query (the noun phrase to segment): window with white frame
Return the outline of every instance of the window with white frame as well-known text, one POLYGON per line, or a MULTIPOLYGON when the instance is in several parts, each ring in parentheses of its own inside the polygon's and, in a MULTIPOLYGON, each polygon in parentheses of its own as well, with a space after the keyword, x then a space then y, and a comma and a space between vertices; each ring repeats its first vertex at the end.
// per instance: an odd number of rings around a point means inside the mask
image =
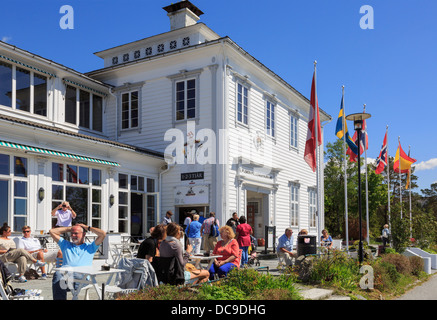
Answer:
POLYGON ((126 129, 137 128, 139 125, 139 91, 132 91, 128 92, 122 93, 121 98, 121 128, 126 129))
POLYGON ((296 115, 292 114, 290 114, 290 146, 294 148, 298 148, 298 119, 296 115))
POLYGON ((270 137, 275 137, 275 104, 267 100, 266 105, 266 131, 267 135, 272 136, 270 137))
POLYGON ((194 79, 187 80, 177 81, 175 87, 176 92, 175 93, 175 104, 176 102, 175 117, 176 121, 180 120, 184 120, 193 119, 196 117, 196 80, 194 79))
POLYGON ((0 221, 10 224, 13 231, 21 231, 22 227, 28 224, 28 188, 29 184, 28 177, 28 163, 27 158, 12 156, 5 154, 0 154, 0 221))
MULTIPOLYGON (((156 195, 156 180, 151 178, 146 178, 141 176, 119 173, 119 207, 118 228, 118 232, 124 233, 133 232, 129 229, 134 229, 133 223, 137 227, 142 227, 144 222, 147 230, 156 225, 156 212, 158 199, 156 195), (145 202, 146 213, 144 214, 141 210, 130 213, 130 211, 135 204, 135 199, 145 199, 137 197, 146 195, 145 202)), ((138 203, 135 205, 143 207, 143 204, 138 203)))
POLYGON ((47 116, 48 78, 32 71, 4 62, 0 62, 0 105, 13 108, 13 109, 20 110, 43 116, 47 116))
POLYGON ((309 225, 311 228, 317 226, 316 222, 317 220, 317 193, 316 189, 310 188, 308 189, 309 203, 309 225))
POLYGON ((100 96, 78 88, 66 84, 65 103, 65 122, 70 123, 85 128, 97 131, 102 132, 102 121, 103 115, 102 110, 103 98, 100 96))
POLYGON ((298 226, 299 224, 299 184, 295 183, 291 183, 290 186, 290 225, 293 226, 298 226))
POLYGON ((237 122, 246 125, 248 125, 248 107, 249 109, 248 102, 248 97, 249 91, 248 87, 247 87, 240 83, 238 83, 237 88, 237 122))
MULTIPOLYGON (((55 208, 64 201, 68 201, 77 214, 75 221, 79 223, 83 223, 94 227, 101 228, 102 212, 101 208, 102 204, 102 183, 101 170, 93 168, 62 163, 52 162, 52 209, 55 208)), ((52 225, 56 224, 56 219, 53 219, 52 225)))

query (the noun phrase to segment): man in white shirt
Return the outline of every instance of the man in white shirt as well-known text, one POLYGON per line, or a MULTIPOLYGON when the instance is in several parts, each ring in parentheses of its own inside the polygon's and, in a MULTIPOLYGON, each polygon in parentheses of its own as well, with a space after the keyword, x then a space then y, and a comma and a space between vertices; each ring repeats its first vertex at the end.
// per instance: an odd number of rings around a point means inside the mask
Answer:
POLYGON ((68 201, 64 201, 64 202, 52 210, 51 215, 57 217, 57 221, 56 226, 59 227, 71 227, 72 225, 72 220, 76 218, 76 216, 77 216, 75 212, 71 207, 68 201))
MULTIPOLYGON (((31 236, 31 227, 27 226, 22 227, 23 237, 18 239, 17 248, 21 248, 27 251, 36 259, 42 262, 49 261, 55 261, 58 253, 57 251, 48 251, 47 249, 43 249, 38 239, 31 236)), ((46 280, 47 278, 46 269, 45 271, 45 265, 41 267, 42 276, 41 279, 46 280)))

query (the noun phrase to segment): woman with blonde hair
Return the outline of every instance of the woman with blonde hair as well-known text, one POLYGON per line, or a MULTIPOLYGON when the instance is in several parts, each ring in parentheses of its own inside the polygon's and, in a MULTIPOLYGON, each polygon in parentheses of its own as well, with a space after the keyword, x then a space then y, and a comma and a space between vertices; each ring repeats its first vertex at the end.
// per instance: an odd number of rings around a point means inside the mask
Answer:
POLYGON ((235 240, 235 234, 232 228, 226 225, 220 228, 219 230, 222 240, 217 243, 213 251, 213 255, 220 255, 221 257, 215 259, 209 271, 210 275, 210 279, 213 280, 216 273, 220 277, 224 277, 234 268, 239 268, 241 256, 239 246, 237 240, 235 240))

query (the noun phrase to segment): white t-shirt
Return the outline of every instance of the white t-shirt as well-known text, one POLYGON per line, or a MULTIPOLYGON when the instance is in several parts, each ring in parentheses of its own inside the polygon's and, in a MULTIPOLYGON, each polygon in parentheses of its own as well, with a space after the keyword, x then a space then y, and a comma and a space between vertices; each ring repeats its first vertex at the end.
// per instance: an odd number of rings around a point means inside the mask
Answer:
POLYGON ((57 223, 56 225, 59 226, 64 227, 68 227, 72 225, 72 212, 69 210, 68 209, 64 211, 64 210, 61 209, 56 211, 57 223))
POLYGON ((21 248, 26 250, 27 251, 33 251, 37 250, 42 249, 41 245, 38 239, 32 237, 28 238, 25 238, 24 236, 18 240, 17 248, 21 248))

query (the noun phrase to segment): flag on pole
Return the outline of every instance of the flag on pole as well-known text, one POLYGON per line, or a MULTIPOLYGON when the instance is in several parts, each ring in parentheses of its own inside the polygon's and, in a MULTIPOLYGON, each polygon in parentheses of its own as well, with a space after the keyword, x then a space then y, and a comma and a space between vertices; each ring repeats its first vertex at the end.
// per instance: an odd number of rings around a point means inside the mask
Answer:
POLYGON ((322 145, 321 130, 318 101, 316 93, 316 84, 315 82, 316 72, 314 71, 311 90, 310 109, 308 126, 307 137, 304 154, 304 158, 305 160, 311 168, 314 173, 317 167, 316 162, 316 147, 322 145), (316 135, 317 137, 317 146, 316 143, 316 135), (317 133, 315 132, 317 128, 317 133), (317 126, 316 122, 317 120, 317 126))
POLYGON ((395 172, 399 172, 399 168, 400 169, 400 173, 408 173, 409 170, 412 164, 416 162, 416 159, 414 159, 408 156, 403 150, 399 141, 399 145, 395 155, 394 164, 393 168, 395 172))
POLYGON ((387 160, 388 156, 387 151, 387 131, 386 133, 383 142, 381 150, 378 159, 377 157, 376 167, 377 165, 375 172, 377 174, 381 174, 387 164, 387 160))
MULTIPOLYGON (((360 155, 366 150, 368 149, 368 142, 367 125, 366 120, 363 120, 363 124, 361 132, 361 137, 360 141, 357 141, 357 134, 356 130, 352 139, 355 143, 355 144, 358 150, 358 144, 359 145, 360 151, 360 155)), ((358 153, 356 153, 349 147, 347 151, 346 152, 350 157, 350 161, 352 162, 356 162, 358 157, 358 153)), ((355 150, 355 151, 359 151, 357 150, 355 150)))
POLYGON ((358 154, 358 148, 350 136, 348 130, 345 118, 344 109, 344 95, 341 100, 341 106, 338 117, 336 127, 336 135, 339 139, 343 139, 343 138, 345 134, 345 140, 348 145, 348 148, 350 148, 354 154, 358 154))
MULTIPOLYGON (((409 187, 411 176, 411 166, 408 171, 407 179, 405 189, 409 189, 409 187)), ((408 156, 409 158, 410 156, 410 151, 409 149, 408 156)))

